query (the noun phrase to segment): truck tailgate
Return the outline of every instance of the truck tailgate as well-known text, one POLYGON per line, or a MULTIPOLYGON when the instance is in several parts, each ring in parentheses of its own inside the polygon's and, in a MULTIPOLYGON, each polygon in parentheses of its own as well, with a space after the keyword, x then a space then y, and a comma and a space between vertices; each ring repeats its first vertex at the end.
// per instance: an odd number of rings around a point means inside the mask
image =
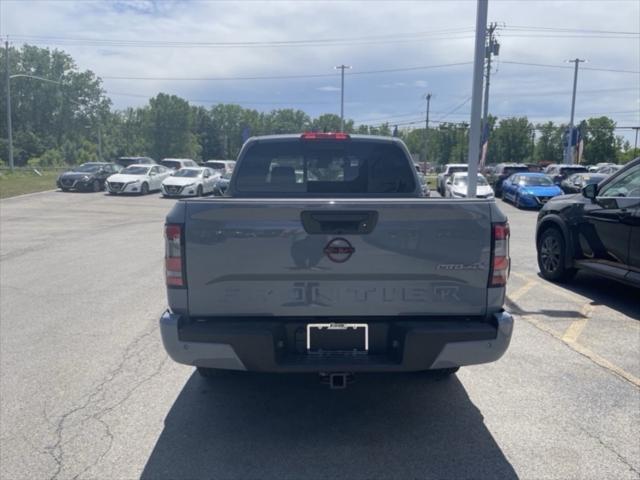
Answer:
POLYGON ((482 200, 374 199, 335 200, 319 199, 228 199, 187 200, 185 211, 185 250, 189 311, 191 316, 316 316, 483 315, 486 309, 491 240, 491 203, 482 200))

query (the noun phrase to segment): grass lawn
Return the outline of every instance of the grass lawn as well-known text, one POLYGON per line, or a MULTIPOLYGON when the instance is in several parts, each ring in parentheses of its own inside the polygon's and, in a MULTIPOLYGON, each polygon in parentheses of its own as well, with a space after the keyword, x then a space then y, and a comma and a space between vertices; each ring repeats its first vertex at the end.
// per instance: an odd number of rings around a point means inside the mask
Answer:
POLYGON ((56 171, 41 171, 42 176, 39 176, 35 173, 31 171, 16 171, 12 173, 3 170, 0 174, 0 198, 6 198, 24 194, 54 189, 56 188, 56 179, 60 172, 56 171))

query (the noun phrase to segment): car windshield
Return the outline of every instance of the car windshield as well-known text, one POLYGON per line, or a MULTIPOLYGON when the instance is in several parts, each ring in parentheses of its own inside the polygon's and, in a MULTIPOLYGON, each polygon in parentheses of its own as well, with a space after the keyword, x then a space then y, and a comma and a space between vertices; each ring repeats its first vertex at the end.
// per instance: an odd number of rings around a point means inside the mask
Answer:
POLYGON ((587 172, 589 170, 585 167, 572 166, 570 167, 564 167, 560 168, 560 171, 562 175, 569 175, 575 173, 587 172))
POLYGON ((174 173, 173 177, 185 177, 194 178, 200 176, 202 172, 201 170, 189 169, 181 169, 174 173))
MULTIPOLYGON (((459 186, 466 186, 468 183, 468 177, 466 176, 462 176, 454 178, 454 185, 459 186)), ((477 181, 477 186, 487 186, 488 184, 486 180, 483 176, 478 176, 477 181)))
POLYGON ((225 164, 222 162, 214 162, 208 161, 205 163, 207 167, 218 170, 224 170, 225 168, 225 164))
POLYGON ((529 168, 525 166, 513 166, 511 167, 505 167, 503 170, 503 174, 506 175, 510 175, 514 173, 523 172, 528 172, 529 168))
POLYGON ((132 175, 145 175, 148 173, 149 169, 148 167, 136 166, 131 166, 124 169, 120 172, 121 174, 132 175))
POLYGON ((83 164, 74 169, 75 172, 90 173, 96 172, 102 168, 102 165, 98 164, 83 164))
POLYGON ((520 185, 531 186, 551 186, 554 184, 549 177, 545 176, 521 176, 518 182, 520 185))
POLYGON ((138 163, 142 163, 141 159, 139 158, 119 158, 118 161, 119 164, 125 166, 125 167, 131 165, 138 163))
POLYGON ((468 171, 468 167, 466 166, 457 166, 455 167, 449 167, 449 174, 452 174, 460 172, 466 172, 468 171))
POLYGON ((181 162, 173 160, 163 160, 158 163, 168 168, 175 169, 180 169, 181 167, 181 162))

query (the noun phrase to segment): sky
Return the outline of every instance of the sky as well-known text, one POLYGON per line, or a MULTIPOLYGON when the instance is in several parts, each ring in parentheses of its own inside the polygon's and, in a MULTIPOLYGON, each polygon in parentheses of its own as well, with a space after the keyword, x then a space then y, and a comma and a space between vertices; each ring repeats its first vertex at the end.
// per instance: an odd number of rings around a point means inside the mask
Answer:
MULTIPOLYGON (((61 49, 72 55, 80 69, 90 69, 99 76, 116 109, 142 105, 159 92, 176 94, 195 104, 209 106, 218 103, 236 103, 265 112, 277 108, 298 108, 313 116, 340 112, 340 74, 334 67, 341 64, 351 65, 345 76, 345 116, 359 123, 378 124, 385 122, 405 128, 420 127, 424 121, 425 93, 432 93, 430 119, 435 122, 469 122, 476 7, 476 0, 400 1, 345 1, 95 0, 0 0, 0 36, 15 45, 26 43, 61 49)), ((527 115, 532 122, 569 122, 574 67, 567 59, 586 59, 580 64, 576 105, 576 123, 590 116, 609 115, 620 126, 640 126, 640 0, 563 1, 489 0, 488 21, 497 23, 496 36, 501 48, 491 70, 490 113, 500 118, 527 115)), ((634 131, 621 129, 617 132, 634 142, 634 131)))

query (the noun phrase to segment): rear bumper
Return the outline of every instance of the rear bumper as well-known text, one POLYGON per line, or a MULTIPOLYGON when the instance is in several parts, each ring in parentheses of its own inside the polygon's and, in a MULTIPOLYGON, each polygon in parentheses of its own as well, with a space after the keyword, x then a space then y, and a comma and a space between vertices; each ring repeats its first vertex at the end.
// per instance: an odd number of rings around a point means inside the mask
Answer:
POLYGON ((305 322, 299 320, 239 319, 204 319, 190 320, 166 310, 160 319, 160 326, 163 343, 170 357, 176 362, 194 366, 224 369, 275 372, 367 372, 420 371, 486 363, 498 360, 508 348, 513 330, 513 317, 507 312, 495 313, 490 320, 446 319, 405 320, 401 317, 391 320, 377 319, 370 323, 370 354, 310 355, 306 353, 305 322))

